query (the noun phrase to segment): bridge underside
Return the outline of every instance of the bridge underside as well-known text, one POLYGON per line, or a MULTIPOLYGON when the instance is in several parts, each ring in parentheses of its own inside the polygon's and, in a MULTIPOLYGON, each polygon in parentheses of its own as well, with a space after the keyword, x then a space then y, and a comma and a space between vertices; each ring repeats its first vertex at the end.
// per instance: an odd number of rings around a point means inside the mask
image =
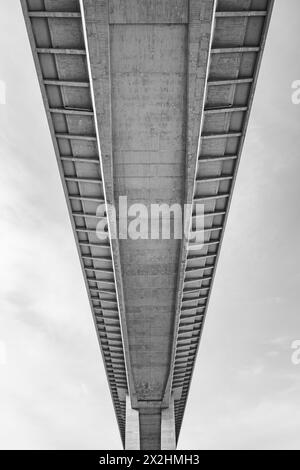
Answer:
MULTIPOLYGON (((157 449, 175 449, 179 434, 209 299, 249 116, 273 3, 267 0, 66 0, 21 0, 77 246, 123 443, 128 448, 157 449), (152 204, 191 204, 189 217, 192 231, 196 225, 196 203, 204 206, 204 242, 199 246, 192 243, 188 236, 181 239, 150 239, 150 222, 141 228, 142 237, 138 239, 127 238, 100 240, 96 233, 98 223, 112 236, 113 215, 109 208, 113 205, 119 214, 119 196, 126 196, 128 209, 138 203, 150 208, 152 204)), ((142 214, 133 211, 131 218, 142 214)))

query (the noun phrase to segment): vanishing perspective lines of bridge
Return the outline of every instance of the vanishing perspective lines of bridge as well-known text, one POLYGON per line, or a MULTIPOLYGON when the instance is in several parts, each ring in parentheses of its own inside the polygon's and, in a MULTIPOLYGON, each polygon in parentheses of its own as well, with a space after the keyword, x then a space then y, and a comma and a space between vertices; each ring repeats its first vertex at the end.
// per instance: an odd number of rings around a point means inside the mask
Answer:
POLYGON ((126 449, 176 449, 207 310, 250 113, 273 6, 273 0, 21 0, 22 6, 79 256, 123 444, 126 449), (199 202, 204 208, 203 243, 198 245, 187 236, 180 239, 99 239, 96 232, 100 219, 110 236, 113 222, 109 206, 118 208, 120 196, 126 196, 129 204, 191 204, 189 219, 191 233, 197 225, 196 206, 199 202))

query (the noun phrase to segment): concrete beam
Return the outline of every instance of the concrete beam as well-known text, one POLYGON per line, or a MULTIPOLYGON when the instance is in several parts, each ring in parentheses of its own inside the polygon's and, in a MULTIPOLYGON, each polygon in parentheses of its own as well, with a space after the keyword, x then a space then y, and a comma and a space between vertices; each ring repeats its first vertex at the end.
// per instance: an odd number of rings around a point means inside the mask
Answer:
MULTIPOLYGON (((63 114, 67 115, 88 116, 94 116, 94 115, 93 111, 87 110, 68 109, 66 108, 49 108, 49 112, 53 114, 63 114)), ((97 163, 99 163, 99 160, 97 160, 97 163)))
MULTIPOLYGON (((188 105, 187 112, 186 169, 185 190, 185 204, 192 204, 196 182, 197 166, 198 157, 201 143, 201 130, 203 123, 203 117, 209 67, 209 58, 212 45, 214 18, 217 4, 216 0, 204 0, 200 2, 197 0, 190 0, 189 4, 188 47, 188 84, 189 82, 187 101, 188 105)), ((176 315, 175 319, 173 344, 170 362, 170 372, 164 399, 164 405, 169 406, 171 398, 172 379, 176 353, 176 344, 179 330, 180 312, 184 286, 184 279, 187 262, 189 243, 188 236, 182 240, 179 262, 178 279, 176 303, 176 315)), ((192 222, 192 210, 190 216, 190 225, 192 222)))
MULTIPOLYGON (((80 8, 82 16, 83 31, 88 62, 88 69, 91 87, 91 94, 95 115, 97 143, 99 148, 101 172, 103 180, 103 187, 105 202, 107 206, 108 229, 110 235, 114 222, 113 215, 108 207, 115 207, 113 168, 112 127, 111 86, 110 57, 109 1, 105 0, 80 0, 80 8)), ((117 295, 125 361, 130 398, 133 406, 137 406, 136 391, 133 376, 130 357, 126 315, 124 293, 120 257, 119 241, 111 238, 111 250, 113 266, 116 283, 116 295, 117 295)))
POLYGON ((86 55, 86 51, 82 49, 78 49, 60 48, 37 48, 36 50, 38 54, 45 54, 64 55, 86 55))
POLYGON ((81 14, 77 12, 59 12, 41 11, 32 11, 28 13, 29 17, 36 18, 70 18, 72 19, 77 18, 81 18, 81 14))

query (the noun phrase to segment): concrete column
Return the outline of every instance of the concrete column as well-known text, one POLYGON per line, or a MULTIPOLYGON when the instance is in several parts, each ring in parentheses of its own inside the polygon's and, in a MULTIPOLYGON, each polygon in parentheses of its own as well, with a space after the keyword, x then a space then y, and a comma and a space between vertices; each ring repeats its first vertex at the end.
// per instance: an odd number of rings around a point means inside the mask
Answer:
POLYGON ((169 408, 162 409, 161 416, 161 450, 175 450, 176 448, 175 420, 174 407, 174 399, 172 395, 169 408))
POLYGON ((125 450, 155 449, 168 450, 176 450, 175 420, 174 407, 174 399, 172 395, 169 408, 163 409, 147 409, 136 410, 132 408, 129 395, 126 396, 126 420, 125 443, 125 450))
POLYGON ((126 419, 125 442, 125 450, 140 450, 140 441, 139 420, 139 411, 132 409, 131 404, 131 400, 128 394, 126 397, 126 419))
POLYGON ((154 408, 150 407, 146 408, 139 408, 140 434, 140 446, 141 450, 159 450, 161 447, 161 409, 158 407, 154 408))

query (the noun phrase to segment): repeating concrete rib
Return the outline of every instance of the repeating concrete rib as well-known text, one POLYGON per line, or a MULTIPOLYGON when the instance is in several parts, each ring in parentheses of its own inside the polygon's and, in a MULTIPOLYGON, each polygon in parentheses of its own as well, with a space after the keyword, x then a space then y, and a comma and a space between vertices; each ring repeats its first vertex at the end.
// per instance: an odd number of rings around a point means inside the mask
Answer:
MULTIPOLYGON (((235 181, 244 141, 260 65, 274 1, 246 1, 218 0, 207 82, 206 101, 201 124, 201 141, 193 186, 194 210, 196 203, 203 203, 205 216, 204 235, 204 243, 198 247, 186 241, 187 251, 183 272, 183 286, 180 294, 179 307, 180 311, 179 322, 176 332, 176 343, 173 366, 172 389, 175 399, 176 434, 178 439, 207 310, 235 181)), ((191 230, 195 230, 195 214, 192 218, 191 230)))
POLYGON ((108 220, 105 208, 106 198, 95 121, 95 117, 90 85, 81 15, 79 2, 21 0, 23 10, 47 115, 72 225, 100 345, 119 427, 123 443, 125 438, 125 403, 128 385, 120 320, 118 289, 121 287, 116 282, 115 261, 111 241, 100 240, 96 235, 97 225, 101 220, 101 229, 108 230, 108 220))

